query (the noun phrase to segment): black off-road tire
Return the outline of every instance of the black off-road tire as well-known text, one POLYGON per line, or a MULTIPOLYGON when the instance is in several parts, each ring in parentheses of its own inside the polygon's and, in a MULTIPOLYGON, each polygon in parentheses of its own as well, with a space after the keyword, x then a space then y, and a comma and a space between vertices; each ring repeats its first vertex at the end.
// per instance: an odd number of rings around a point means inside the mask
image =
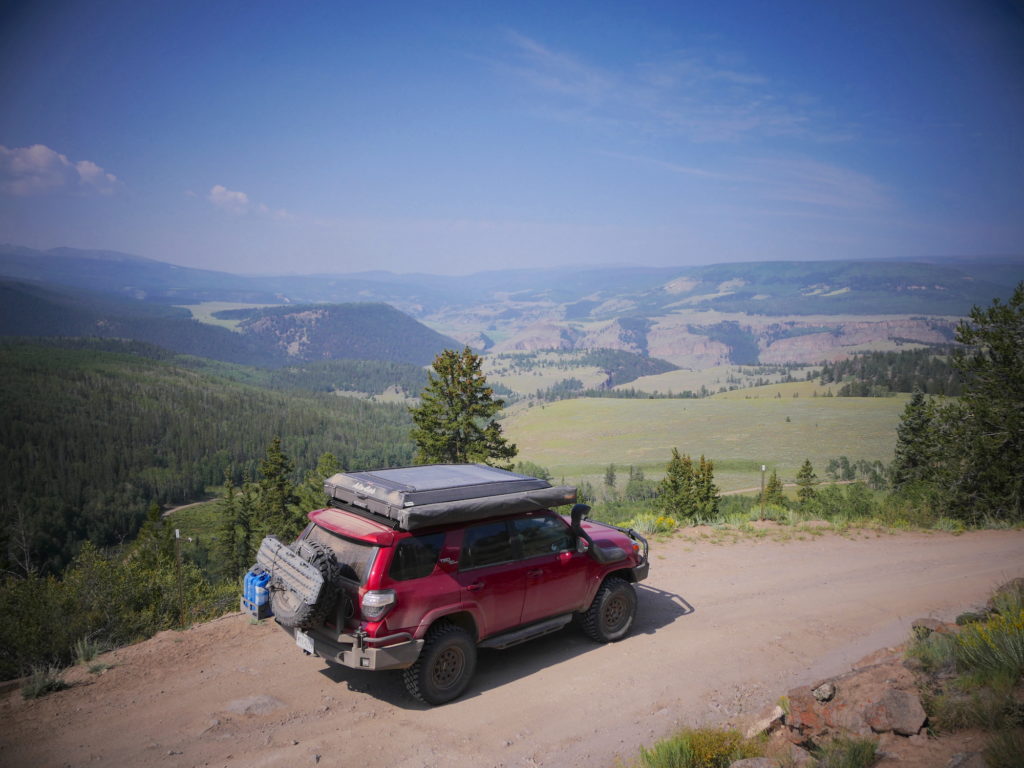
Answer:
POLYGON ((606 579, 599 589, 590 607, 581 615, 581 624, 585 633, 596 642, 605 643, 621 640, 629 633, 635 618, 637 606, 637 597, 633 585, 621 578, 613 576, 606 579))
POLYGON ((300 543, 306 560, 320 571, 324 580, 324 586, 316 603, 312 605, 305 602, 282 582, 272 581, 270 585, 271 606, 276 618, 283 626, 301 629, 308 629, 321 624, 338 599, 337 577, 341 571, 334 552, 324 545, 317 542, 304 541, 300 543))
POLYGON ((403 676, 406 687, 410 695, 422 702, 432 705, 444 704, 460 696, 465 690, 471 680, 475 670, 477 650, 474 640, 467 631, 449 622, 442 622, 435 625, 428 631, 423 648, 416 662, 404 671, 403 676))

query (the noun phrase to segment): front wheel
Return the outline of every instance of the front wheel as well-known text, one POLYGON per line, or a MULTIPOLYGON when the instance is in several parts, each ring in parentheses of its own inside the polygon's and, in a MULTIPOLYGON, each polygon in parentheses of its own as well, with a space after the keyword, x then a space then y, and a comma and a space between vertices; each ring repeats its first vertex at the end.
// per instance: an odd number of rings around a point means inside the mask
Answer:
POLYGON ((404 681, 409 694, 422 702, 433 705, 443 704, 460 696, 469 684, 475 670, 476 656, 476 646, 469 634, 462 627, 446 622, 433 626, 428 633, 422 650, 416 662, 404 671, 404 681))
POLYGON ((633 585, 618 577, 609 577, 600 587, 591 605, 582 617, 582 626, 585 633, 593 640, 603 643, 618 641, 627 635, 635 619, 637 604, 637 597, 633 585))

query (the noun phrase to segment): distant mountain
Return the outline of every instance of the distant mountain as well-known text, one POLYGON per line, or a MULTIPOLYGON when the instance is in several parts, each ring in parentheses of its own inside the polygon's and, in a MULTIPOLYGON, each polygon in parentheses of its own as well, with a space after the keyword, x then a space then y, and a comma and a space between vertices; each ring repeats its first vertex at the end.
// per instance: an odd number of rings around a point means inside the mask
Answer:
MULTIPOLYGON (((701 367, 727 362, 742 364, 783 360, 815 361, 892 343, 944 344, 952 337, 956 318, 997 298, 1007 298, 1024 275, 1024 257, 940 257, 916 260, 870 260, 749 262, 673 268, 614 267, 505 270, 456 277, 371 271, 356 274, 256 277, 185 268, 115 252, 62 249, 44 251, 0 245, 0 274, 39 288, 57 289, 64 297, 60 317, 35 317, 76 327, 104 322, 102 333, 124 333, 177 349, 187 346, 195 353, 238 362, 313 360, 372 355, 374 359, 426 363, 441 345, 466 344, 497 352, 542 350, 614 349, 660 357, 680 366, 701 367), (95 310, 68 301, 88 290, 120 300, 116 317, 130 316, 129 303, 138 307, 215 301, 280 305, 262 313, 249 313, 238 334, 212 328, 197 330, 191 320, 143 317, 126 330, 109 317, 95 318, 95 310), (321 304, 364 307, 357 310, 327 310, 321 304), (403 320, 382 310, 384 304, 406 314, 403 320), (427 335, 410 317, 435 330, 427 335)), ((25 286, 19 301, 29 301, 25 286)))
POLYGON ((429 365, 442 350, 460 347, 457 341, 434 331, 405 314, 386 304, 368 303, 364 304, 330 304, 283 307, 240 311, 245 317, 238 328, 242 336, 255 342, 263 349, 272 350, 289 360, 365 359, 429 365))
POLYGON ((434 331, 386 304, 290 306, 252 312, 236 332, 196 321, 184 309, 82 293, 77 295, 16 282, 0 282, 0 337, 90 337, 131 339, 147 342, 177 352, 228 362, 271 367, 306 361, 338 359, 360 359, 426 365, 443 349, 459 347, 459 343, 434 331))

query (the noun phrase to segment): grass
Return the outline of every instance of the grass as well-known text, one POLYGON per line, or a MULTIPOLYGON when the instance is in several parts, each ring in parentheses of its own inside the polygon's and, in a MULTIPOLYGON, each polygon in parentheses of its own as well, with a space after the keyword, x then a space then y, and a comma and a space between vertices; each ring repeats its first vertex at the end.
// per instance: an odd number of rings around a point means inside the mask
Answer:
POLYGON ((63 679, 61 668, 53 665, 33 666, 30 674, 22 686, 21 692, 24 699, 36 699, 49 693, 66 689, 71 686, 63 679))
POLYGON ((263 304, 239 303, 213 301, 192 305, 178 305, 192 312, 193 318, 201 323, 223 327, 233 331, 237 330, 241 320, 222 319, 214 317, 214 313, 225 310, 251 308, 261 308, 274 305, 263 304))
POLYGON ((963 625, 957 634, 931 633, 924 637, 916 637, 907 648, 906 656, 916 662, 922 674, 919 685, 931 729, 938 732, 978 728, 995 731, 1017 728, 1024 722, 1024 708, 1017 699, 1017 690, 1024 674, 1024 601, 1019 584, 1010 583, 1012 588, 998 590, 991 602, 995 611, 963 625))
POLYGON ((84 664, 92 661, 99 655, 110 649, 108 644, 102 641, 89 637, 83 637, 76 641, 74 645, 75 657, 76 664, 84 664))
POLYGON ((725 400, 708 399, 692 400, 665 399, 653 400, 574 399, 516 411, 502 424, 509 439, 518 445, 520 456, 548 468, 555 478, 565 477, 569 481, 588 480, 599 488, 605 467, 613 463, 620 468, 632 465, 643 469, 649 480, 661 477, 673 446, 694 457, 704 454, 715 462, 715 480, 722 491, 760 487, 760 464, 777 471, 784 482, 791 482, 804 459, 810 459, 820 478, 829 459, 845 454, 852 462, 860 459, 890 461, 894 451, 897 426, 907 398, 902 396, 887 398, 820 398, 725 400))
POLYGON ((684 730, 670 738, 659 742, 649 749, 641 748, 637 765, 641 768, 726 768, 734 761, 746 758, 763 756, 764 748, 760 741, 744 739, 741 734, 735 731, 706 728, 684 730))
POLYGON ((208 544, 216 533, 222 517, 221 509, 222 505, 220 500, 212 500, 208 502, 198 503, 176 511, 168 518, 173 528, 180 529, 182 537, 200 538, 208 544))
POLYGON ((870 739, 838 737, 812 750, 812 755, 818 762, 819 768, 867 768, 875 763, 877 752, 877 744, 870 739))

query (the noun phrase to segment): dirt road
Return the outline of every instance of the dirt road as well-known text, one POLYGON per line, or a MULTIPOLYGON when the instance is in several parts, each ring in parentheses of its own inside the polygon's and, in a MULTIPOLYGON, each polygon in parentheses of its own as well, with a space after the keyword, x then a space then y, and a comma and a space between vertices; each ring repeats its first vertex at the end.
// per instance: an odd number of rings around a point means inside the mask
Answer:
POLYGON ((98 676, 76 670, 77 686, 30 703, 13 694, 3 701, 0 753, 4 766, 365 766, 373 768, 516 766, 610 766, 682 725, 745 723, 790 687, 842 670, 866 652, 904 640, 912 620, 923 615, 945 618, 983 602, 994 585, 1024 573, 1024 531, 984 531, 961 535, 914 533, 804 536, 786 541, 747 538, 731 544, 716 544, 693 534, 653 545, 651 578, 640 590, 640 614, 635 634, 616 645, 596 646, 572 629, 505 651, 481 651, 477 676, 464 699, 430 710, 407 699, 398 674, 328 670, 320 660, 303 656, 272 622, 256 625, 236 614, 183 632, 167 632, 149 641, 105 656, 114 667, 98 676))

